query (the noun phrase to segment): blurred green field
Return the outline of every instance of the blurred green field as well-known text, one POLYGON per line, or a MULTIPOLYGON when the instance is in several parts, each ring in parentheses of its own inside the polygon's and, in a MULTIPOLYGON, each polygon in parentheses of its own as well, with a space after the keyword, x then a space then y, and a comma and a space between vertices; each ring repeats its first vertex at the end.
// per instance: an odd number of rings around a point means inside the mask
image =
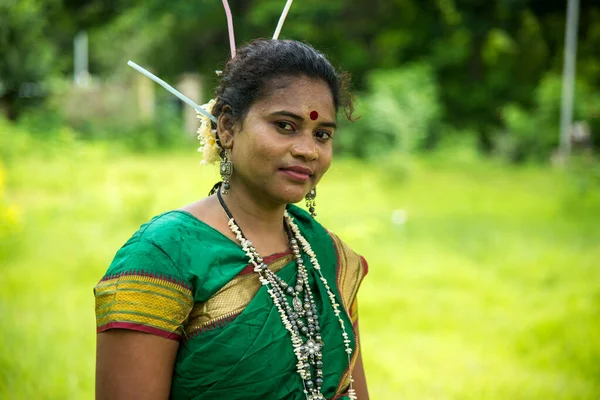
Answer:
MULTIPOLYGON (((543 167, 509 167, 472 159, 463 163, 447 155, 374 166, 350 160, 337 160, 319 188, 317 204, 320 221, 366 257, 371 268, 359 295, 362 342, 371 399, 600 399, 600 201, 581 190, 572 174, 543 167), (393 210, 406 210, 405 224, 392 224, 393 210)), ((107 146, 71 143, 55 151, 48 149, 12 159, 8 165, 6 202, 18 206, 21 214, 21 229, 0 252, 0 399, 93 399, 95 346, 94 302, 92 288, 106 269, 113 255, 138 226, 159 212, 178 207, 205 195, 216 180, 216 171, 198 166, 199 157, 194 151, 136 155, 107 146)))

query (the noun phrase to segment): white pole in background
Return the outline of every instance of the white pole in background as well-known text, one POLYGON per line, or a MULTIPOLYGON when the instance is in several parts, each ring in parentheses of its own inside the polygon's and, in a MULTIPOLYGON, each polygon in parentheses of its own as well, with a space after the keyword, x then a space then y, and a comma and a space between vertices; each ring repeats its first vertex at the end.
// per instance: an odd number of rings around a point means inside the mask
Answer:
POLYGON ((577 37, 579 13, 579 0, 568 0, 567 22, 565 32, 565 41, 564 60, 563 75, 562 100, 560 130, 560 152, 563 157, 567 157, 571 151, 571 147, 570 132, 572 127, 573 119, 574 88, 576 64, 577 46, 577 37))
POLYGON ((81 31, 75 36, 74 43, 74 82, 76 86, 86 86, 89 82, 88 59, 88 37, 86 31, 81 31))

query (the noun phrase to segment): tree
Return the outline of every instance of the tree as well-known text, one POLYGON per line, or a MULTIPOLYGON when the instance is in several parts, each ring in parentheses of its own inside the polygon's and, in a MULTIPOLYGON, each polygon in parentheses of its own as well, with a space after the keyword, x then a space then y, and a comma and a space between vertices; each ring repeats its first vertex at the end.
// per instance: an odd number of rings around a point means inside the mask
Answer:
POLYGON ((0 107, 3 108, 8 118, 12 120, 16 119, 21 109, 31 101, 31 97, 40 95, 41 86, 52 73, 57 54, 57 50, 49 34, 51 30, 50 18, 61 4, 56 0, 9 0, 0 4, 0 53, 2 57, 0 64, 0 107), (34 89, 25 91, 28 87, 34 89))

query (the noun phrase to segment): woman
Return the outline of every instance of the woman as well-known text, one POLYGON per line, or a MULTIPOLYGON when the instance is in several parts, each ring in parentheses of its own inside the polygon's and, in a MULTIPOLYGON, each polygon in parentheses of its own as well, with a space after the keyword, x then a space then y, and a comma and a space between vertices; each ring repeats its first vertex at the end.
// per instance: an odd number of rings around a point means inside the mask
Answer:
POLYGON ((141 227, 117 253, 105 276, 95 288, 98 331, 97 344, 97 399, 324 399, 369 399, 359 349, 356 292, 367 270, 366 262, 301 209, 293 205, 306 197, 313 214, 315 187, 330 166, 337 111, 341 107, 352 112, 342 79, 323 55, 307 45, 295 41, 257 40, 242 48, 225 67, 212 111, 218 122, 202 134, 205 160, 210 160, 210 151, 220 150, 223 183, 216 184, 210 196, 180 209, 160 214, 141 227), (211 142, 210 131, 216 135, 211 142))

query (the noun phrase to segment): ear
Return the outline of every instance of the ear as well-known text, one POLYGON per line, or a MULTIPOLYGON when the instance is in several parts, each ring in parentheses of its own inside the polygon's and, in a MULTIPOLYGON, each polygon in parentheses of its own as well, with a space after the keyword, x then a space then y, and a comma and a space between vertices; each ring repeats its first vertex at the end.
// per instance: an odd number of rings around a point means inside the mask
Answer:
POLYGON ((234 137, 237 132, 239 128, 233 119, 231 106, 227 105, 224 105, 218 118, 217 127, 217 134, 219 138, 221 146, 225 149, 228 150, 233 149, 234 137))

